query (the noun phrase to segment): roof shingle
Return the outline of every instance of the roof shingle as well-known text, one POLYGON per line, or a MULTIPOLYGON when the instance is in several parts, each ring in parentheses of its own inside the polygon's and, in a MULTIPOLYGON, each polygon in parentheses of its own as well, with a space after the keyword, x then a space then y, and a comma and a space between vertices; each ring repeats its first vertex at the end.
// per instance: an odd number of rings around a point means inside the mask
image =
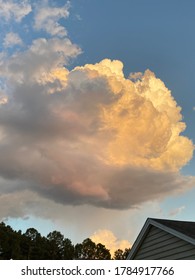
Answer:
POLYGON ((161 219, 151 218, 151 220, 153 220, 161 224, 179 232, 188 236, 194 239, 195 239, 195 222, 187 221, 171 220, 161 219))

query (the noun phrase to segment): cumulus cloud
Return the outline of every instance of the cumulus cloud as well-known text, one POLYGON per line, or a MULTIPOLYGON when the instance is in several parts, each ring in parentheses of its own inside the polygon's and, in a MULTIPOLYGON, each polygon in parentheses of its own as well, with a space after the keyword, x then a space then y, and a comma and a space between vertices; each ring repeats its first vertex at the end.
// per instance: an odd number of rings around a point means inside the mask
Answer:
POLYGON ((21 22, 22 19, 26 16, 32 11, 32 7, 31 6, 30 1, 26 0, 21 1, 7 0, 0 0, 0 16, 3 18, 7 21, 13 20, 13 19, 17 22, 21 22))
POLYGON ((12 47, 16 45, 22 45, 22 40, 17 33, 12 32, 8 32, 10 33, 7 33, 4 39, 4 44, 3 42, 4 47, 12 47))
MULTIPOLYGON (((63 39, 55 38, 46 39, 44 38, 38 38, 32 42, 32 45, 27 50, 23 52, 19 52, 15 53, 12 57, 8 58, 6 56, 2 56, 2 60, 1 64, 0 71, 1 76, 6 78, 13 83, 12 84, 16 83, 16 88, 20 84, 25 84, 22 82, 27 81, 32 83, 33 79, 35 88, 39 84, 43 84, 49 82, 49 80, 55 80, 51 74, 48 74, 54 69, 57 76, 58 69, 55 68, 65 65, 69 64, 69 60, 74 58, 82 52, 79 47, 71 42, 68 38, 63 39)), ((60 71, 63 72, 63 67, 60 71)), ((50 86, 52 87, 52 83, 50 86)))
POLYGON ((3 62, 0 71, 9 86, 7 90, 7 102, 0 105, 0 176, 6 180, 13 181, 18 180, 22 183, 18 186, 14 184, 12 191, 28 190, 38 194, 43 197, 65 205, 90 205, 107 208, 124 209, 135 207, 141 203, 152 200, 161 199, 168 195, 183 191, 194 184, 194 178, 182 176, 178 171, 191 159, 193 152, 193 143, 186 137, 180 135, 186 127, 182 120, 181 109, 173 98, 171 93, 160 79, 156 78, 154 73, 148 70, 143 74, 141 79, 134 81, 124 78, 122 62, 106 59, 94 65, 88 64, 82 67, 77 67, 70 71, 63 66, 71 58, 79 54, 80 50, 67 39, 36 39, 30 48, 23 53, 18 53, 3 62))
POLYGON ((117 239, 117 238, 112 231, 105 229, 101 230, 99 230, 95 232, 91 237, 90 235, 91 240, 97 244, 100 243, 104 245, 105 245, 106 248, 109 249, 112 257, 114 256, 114 252, 119 249, 124 250, 127 248, 130 248, 131 246, 128 240, 121 240, 117 239))
POLYGON ((66 28, 59 23, 60 18, 61 19, 66 19, 69 15, 70 2, 68 1, 64 6, 60 7, 49 6, 49 4, 47 0, 45 0, 36 5, 36 12, 34 21, 34 25, 35 29, 39 30, 43 30, 47 32, 49 34, 53 36, 57 36, 62 37, 66 36, 67 34, 66 28))

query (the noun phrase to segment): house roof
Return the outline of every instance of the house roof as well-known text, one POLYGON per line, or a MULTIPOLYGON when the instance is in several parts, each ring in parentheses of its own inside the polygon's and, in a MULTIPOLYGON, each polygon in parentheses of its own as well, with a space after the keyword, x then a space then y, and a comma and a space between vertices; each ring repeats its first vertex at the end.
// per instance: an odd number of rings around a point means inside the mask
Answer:
POLYGON ((195 239, 195 222, 185 221, 174 220, 158 219, 151 219, 161 224, 179 232, 186 235, 187 236, 192 238, 195 239))
POLYGON ((145 223, 138 236, 132 247, 127 259, 131 259, 136 253, 141 245, 144 239, 151 227, 152 226, 154 226, 171 234, 192 244, 195 245, 195 222, 187 221, 172 220, 164 219, 148 218, 145 223))

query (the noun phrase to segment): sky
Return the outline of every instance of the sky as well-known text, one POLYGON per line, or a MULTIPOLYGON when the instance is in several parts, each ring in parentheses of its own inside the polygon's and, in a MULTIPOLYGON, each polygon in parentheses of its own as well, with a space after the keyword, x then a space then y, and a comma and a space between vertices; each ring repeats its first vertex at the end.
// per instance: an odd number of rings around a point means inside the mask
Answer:
POLYGON ((126 0, 120 1, 78 0, 66 1, 0 0, 0 171, 0 219, 18 230, 33 227, 45 235, 54 230, 58 230, 75 243, 81 242, 86 238, 105 244, 113 253, 115 249, 123 249, 131 246, 145 221, 149 217, 195 221, 194 201, 195 197, 195 161, 193 156, 195 139, 194 119, 195 113, 194 86, 194 74, 195 62, 194 55, 195 39, 193 29, 195 24, 194 13, 195 1, 126 0))

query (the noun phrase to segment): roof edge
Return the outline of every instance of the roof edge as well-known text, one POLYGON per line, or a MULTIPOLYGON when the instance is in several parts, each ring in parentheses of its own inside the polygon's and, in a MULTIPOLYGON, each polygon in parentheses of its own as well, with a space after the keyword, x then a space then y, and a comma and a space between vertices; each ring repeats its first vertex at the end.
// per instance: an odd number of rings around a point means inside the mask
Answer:
POLYGON ((146 235, 149 230, 151 221, 151 218, 147 218, 147 219, 144 224, 134 243, 133 244, 132 248, 131 249, 127 258, 127 260, 133 259, 131 258, 134 256, 141 245, 142 241, 146 235))
POLYGON ((146 236, 151 226, 154 226, 171 234, 192 244, 195 245, 195 239, 192 238, 180 232, 162 224, 159 222, 154 219, 156 218, 147 218, 146 222, 145 223, 135 241, 133 245, 127 258, 127 260, 131 260, 137 252, 141 245, 145 236, 146 236))
POLYGON ((152 219, 150 219, 152 225, 157 227, 171 234, 188 242, 194 245, 195 245, 195 239, 185 234, 173 229, 169 227, 164 225, 157 221, 152 219))

